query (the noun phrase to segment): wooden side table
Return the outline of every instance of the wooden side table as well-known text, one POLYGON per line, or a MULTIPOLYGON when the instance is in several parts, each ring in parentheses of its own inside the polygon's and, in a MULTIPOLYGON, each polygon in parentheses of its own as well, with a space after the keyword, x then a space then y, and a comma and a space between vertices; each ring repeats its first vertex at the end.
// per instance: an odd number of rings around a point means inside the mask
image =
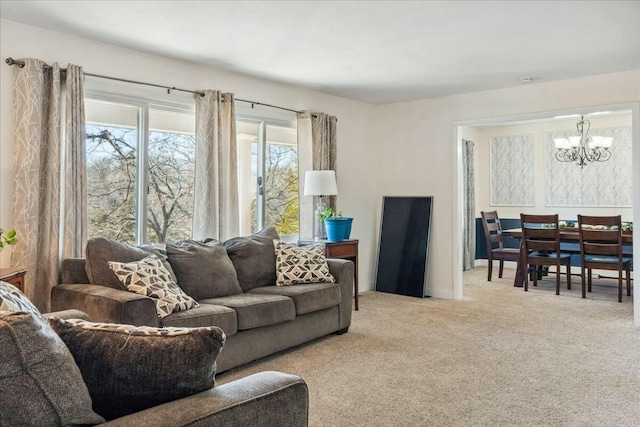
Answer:
POLYGON ((17 287, 21 292, 25 293, 25 287, 24 280, 27 270, 18 268, 2 268, 0 271, 0 280, 11 284, 17 287))
POLYGON ((359 240, 355 239, 340 241, 335 242, 326 240, 299 240, 298 243, 301 246, 305 246, 315 244, 322 244, 324 247, 324 254, 326 258, 330 258, 345 259, 353 261, 355 266, 354 289, 354 302, 355 310, 358 310, 358 244, 359 240))

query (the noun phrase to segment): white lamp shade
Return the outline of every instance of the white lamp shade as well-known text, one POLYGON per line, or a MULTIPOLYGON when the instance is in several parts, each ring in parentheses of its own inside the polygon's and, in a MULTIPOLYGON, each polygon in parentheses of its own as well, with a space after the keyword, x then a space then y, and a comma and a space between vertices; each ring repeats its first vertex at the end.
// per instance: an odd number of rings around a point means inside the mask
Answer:
POLYGON ((590 139, 592 139, 592 145, 595 147, 610 148, 612 143, 613 138, 609 137, 598 136, 594 136, 590 139))
POLYGON ((570 148, 569 141, 567 138, 555 138, 554 141, 555 145, 557 149, 568 149, 570 148))
POLYGON ((570 136, 569 139, 569 143, 571 147, 577 147, 580 145, 581 137, 579 136, 570 136))
POLYGON ((335 171, 331 170, 322 170, 318 171, 305 171, 304 196, 316 196, 337 195, 337 186, 336 182, 335 171))

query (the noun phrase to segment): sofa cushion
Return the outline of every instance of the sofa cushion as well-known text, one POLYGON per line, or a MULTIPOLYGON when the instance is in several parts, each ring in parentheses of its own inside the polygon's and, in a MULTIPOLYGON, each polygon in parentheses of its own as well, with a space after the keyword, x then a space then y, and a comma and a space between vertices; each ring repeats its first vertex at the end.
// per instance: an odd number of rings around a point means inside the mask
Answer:
POLYGON ((292 299, 295 305, 296 315, 300 315, 317 311, 339 305, 341 301, 341 294, 340 285, 336 283, 313 283, 311 284, 301 284, 293 286, 268 286, 256 288, 249 291, 249 294, 280 295, 288 297, 292 299))
POLYGON ((138 261, 152 254, 157 256, 170 273, 174 281, 176 280, 175 275, 170 265, 167 260, 166 252, 163 248, 159 248, 151 245, 133 246, 113 240, 100 237, 88 239, 86 247, 86 260, 85 267, 87 275, 91 284, 95 284, 102 285, 117 289, 125 289, 108 265, 108 261, 123 262, 129 262, 138 261))
POLYGON ((198 303, 192 298, 183 292, 180 288, 173 280, 169 272, 155 255, 150 255, 139 261, 125 263, 109 261, 108 264, 126 289, 135 293, 153 298, 156 305, 156 310, 159 318, 163 318, 175 311, 182 311, 197 307, 198 303))
POLYGON ((196 300, 226 296, 242 293, 234 266, 221 242, 215 241, 200 242, 191 240, 187 240, 171 244, 166 244, 167 258, 175 273, 178 285, 188 294, 196 300))
POLYGON ((236 311, 238 330, 246 330, 279 323, 294 320, 296 315, 295 306, 292 299, 284 296, 276 295, 241 294, 239 295, 203 300, 200 302, 203 304, 210 304, 221 305, 229 307, 236 311))
POLYGON ((73 357, 63 342, 43 318, 28 313, 0 311, 0 426, 43 426, 92 425, 103 422, 103 418, 93 412, 91 398, 73 357))
POLYGON ((186 328, 159 328, 89 322, 77 319, 67 320, 51 318, 50 323, 68 347, 76 361, 91 394, 94 410, 107 419, 113 419, 203 391, 213 387, 216 365, 215 361, 225 341, 225 336, 222 330, 216 327, 186 328))
POLYGON ((6 282, 0 281, 0 311, 13 312, 26 312, 41 317, 39 310, 31 302, 18 288, 13 285, 6 282))
POLYGON ((216 326, 220 328, 224 331, 226 336, 231 336, 237 332, 237 321, 236 312, 231 308, 220 305, 203 304, 196 308, 191 309, 187 311, 175 312, 163 318, 161 322, 163 326, 176 327, 216 326))
POLYGON ((283 286, 305 283, 327 282, 332 283, 335 281, 329 270, 322 245, 315 245, 299 247, 276 239, 273 241, 276 258, 276 285, 283 286))
POLYGON ((274 239, 279 239, 279 235, 274 227, 268 227, 255 234, 245 237, 235 237, 224 242, 224 245, 235 268, 240 285, 244 292, 256 287, 261 286, 273 285, 276 281, 276 271, 275 256, 273 242, 274 239))

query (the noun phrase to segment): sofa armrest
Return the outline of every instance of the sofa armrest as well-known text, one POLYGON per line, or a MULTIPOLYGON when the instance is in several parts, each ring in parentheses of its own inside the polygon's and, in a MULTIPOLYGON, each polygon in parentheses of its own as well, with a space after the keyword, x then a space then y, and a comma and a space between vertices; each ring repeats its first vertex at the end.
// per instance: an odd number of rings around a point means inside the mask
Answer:
POLYGON ((89 321, 91 320, 87 313, 80 310, 74 309, 67 309, 69 310, 56 311, 48 313, 43 313, 43 317, 48 320, 49 318, 56 317, 62 319, 80 319, 89 321))
POLYGON ((265 426, 295 427, 308 425, 308 389, 306 383, 300 377, 278 372, 260 372, 188 397, 170 402, 102 424, 109 427, 140 426, 171 427, 182 426, 250 426, 254 427, 265 426))
POLYGON ((327 259, 330 273, 340 285, 342 300, 339 307, 340 318, 339 325, 339 329, 344 332, 350 325, 351 321, 355 274, 355 266, 353 262, 349 260, 337 259, 327 259))
POLYGON ((72 309, 84 310, 94 322, 101 322, 127 324, 139 326, 149 326, 158 327, 159 323, 155 303, 151 298, 127 291, 115 289, 100 285, 82 284, 61 284, 53 287, 51 293, 51 307, 53 311, 72 309))

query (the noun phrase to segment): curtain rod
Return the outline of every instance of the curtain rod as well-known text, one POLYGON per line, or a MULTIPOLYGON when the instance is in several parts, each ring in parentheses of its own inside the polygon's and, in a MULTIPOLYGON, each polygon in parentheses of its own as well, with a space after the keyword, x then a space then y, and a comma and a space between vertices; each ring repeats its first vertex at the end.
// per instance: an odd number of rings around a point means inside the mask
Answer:
MULTIPOLYGON (((84 75, 99 78, 122 82, 143 85, 166 89, 168 94, 172 91, 180 91, 204 96, 204 92, 190 90, 144 82, 107 76, 84 72, 84 75)), ((297 113, 304 113, 301 111, 264 103, 236 98, 235 100, 240 102, 251 103, 252 108, 256 105, 269 107, 297 113)), ((9 56, 5 61, 10 66, 15 65, 22 69, 25 65, 25 62, 15 60, 9 56)), ((45 64, 44 69, 51 69, 52 67, 45 64)), ((61 68, 60 72, 66 72, 66 68, 61 68)))

